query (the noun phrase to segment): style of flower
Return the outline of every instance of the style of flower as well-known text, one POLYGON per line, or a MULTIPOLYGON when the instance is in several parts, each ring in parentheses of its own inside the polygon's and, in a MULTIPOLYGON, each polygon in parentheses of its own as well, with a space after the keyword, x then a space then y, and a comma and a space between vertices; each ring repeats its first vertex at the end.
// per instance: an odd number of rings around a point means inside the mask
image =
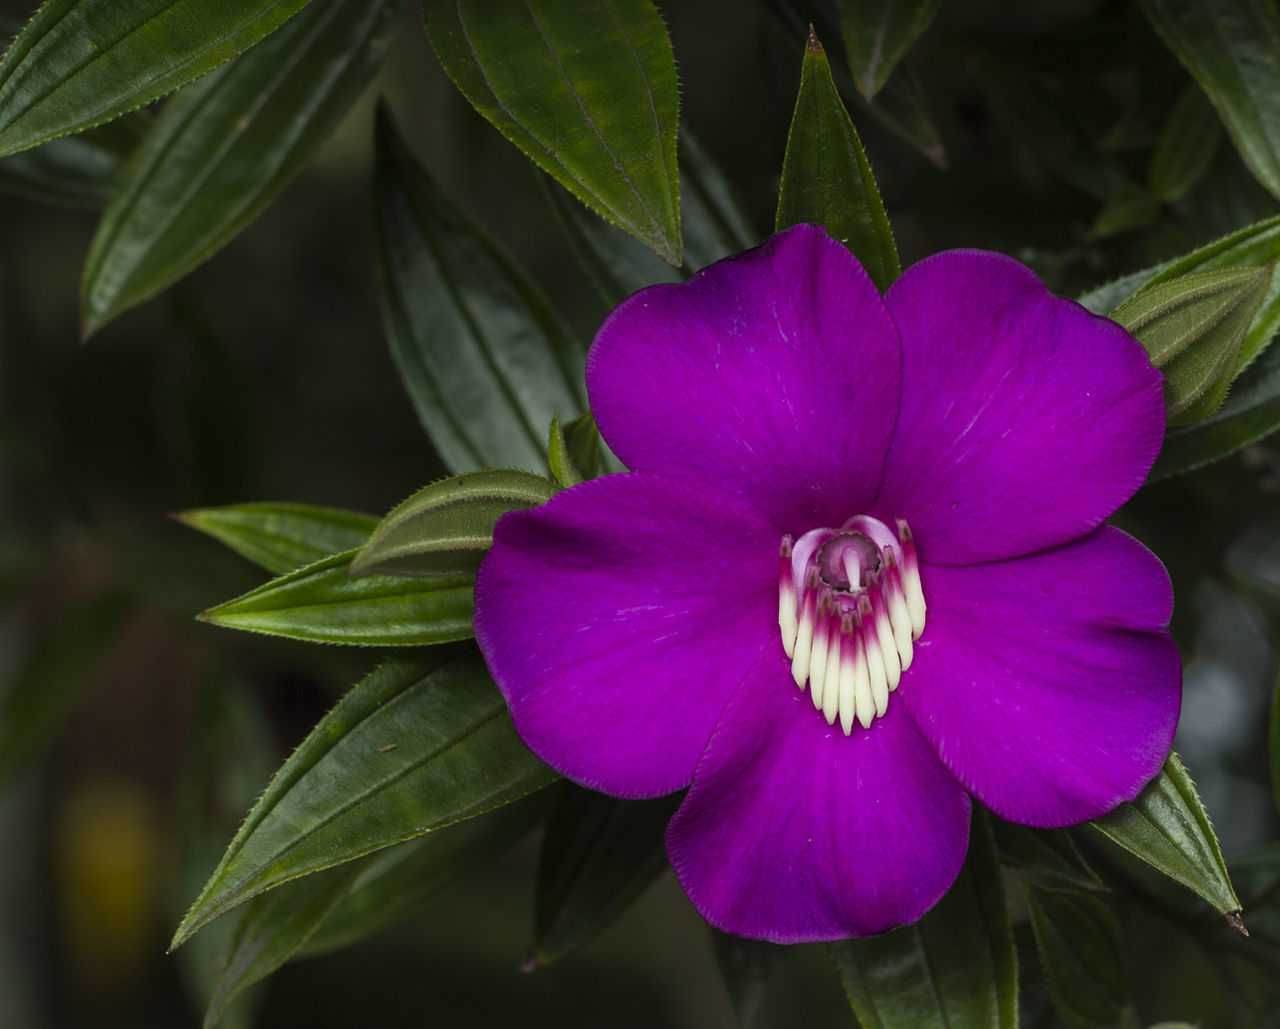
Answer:
POLYGON ((1088 821, 1135 797, 1160 768, 1171 746, 1182 693, 1179 657, 1167 631, 1172 591, 1162 564, 1134 539, 1104 523, 1142 484, 1158 452, 1165 423, 1161 375, 1123 328, 1049 292, 1030 270, 1001 254, 946 251, 910 267, 882 297, 855 258, 818 228, 799 225, 678 285, 656 285, 629 298, 606 319, 587 357, 587 387, 601 434, 631 472, 591 480, 501 519, 476 583, 476 636, 524 741, 547 763, 586 787, 630 799, 688 789, 665 837, 674 873, 694 905, 715 927, 744 936, 791 943, 872 934, 920 918, 955 881, 967 849, 972 796, 1004 820, 1050 828, 1088 821))

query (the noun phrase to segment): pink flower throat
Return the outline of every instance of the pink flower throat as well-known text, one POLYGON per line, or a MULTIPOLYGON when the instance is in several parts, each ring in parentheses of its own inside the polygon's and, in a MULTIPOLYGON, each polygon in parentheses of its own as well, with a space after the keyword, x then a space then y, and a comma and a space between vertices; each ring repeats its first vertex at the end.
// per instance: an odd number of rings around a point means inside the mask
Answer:
POLYGON ((815 707, 832 726, 838 716, 845 736, 851 734, 855 720, 865 728, 886 712, 889 694, 895 690, 912 661, 913 643, 923 634, 926 608, 912 535, 905 521, 898 519, 896 536, 883 522, 864 514, 849 518, 839 529, 816 528, 794 541, 789 534, 782 538, 779 561, 779 623, 783 648, 791 663, 793 677, 802 692, 808 686, 815 707))

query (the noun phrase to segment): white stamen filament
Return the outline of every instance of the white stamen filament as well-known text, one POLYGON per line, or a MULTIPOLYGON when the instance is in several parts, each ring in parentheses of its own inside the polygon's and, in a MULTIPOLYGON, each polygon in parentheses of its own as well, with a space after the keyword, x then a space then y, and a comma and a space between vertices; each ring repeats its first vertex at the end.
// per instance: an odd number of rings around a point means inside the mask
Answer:
POLYGON ((810 689, 813 706, 833 726, 838 717, 843 734, 851 736, 855 722, 865 729, 886 713, 890 694, 898 688, 914 657, 914 642, 924 631, 925 605, 914 543, 906 523, 899 519, 897 547, 887 544, 893 533, 868 515, 846 521, 844 530, 860 534, 843 552, 831 555, 848 581, 828 582, 822 578, 817 541, 834 539, 835 530, 814 530, 805 536, 798 551, 789 535, 783 538, 779 556, 779 623, 781 639, 799 689, 810 689), (858 551, 871 539, 880 553, 880 564, 863 570, 858 551), (799 589, 795 581, 803 576, 799 589))

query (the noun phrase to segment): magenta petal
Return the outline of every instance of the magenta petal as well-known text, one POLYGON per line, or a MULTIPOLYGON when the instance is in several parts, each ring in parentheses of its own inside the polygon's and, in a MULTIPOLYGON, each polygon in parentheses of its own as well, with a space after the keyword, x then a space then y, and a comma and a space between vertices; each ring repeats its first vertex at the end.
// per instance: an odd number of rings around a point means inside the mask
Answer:
POLYGON ((542 760, 584 785, 619 796, 655 797, 687 786, 721 709, 765 645, 777 646, 777 532, 752 510, 693 483, 639 475, 616 475, 590 481, 559 494, 537 509, 506 514, 497 524, 494 547, 481 566, 476 587, 475 637, 507 701, 519 734, 542 760))
POLYGON ((1170 749, 1180 707, 1181 671, 1178 655, 1165 627, 1171 612, 1172 592, 1164 567, 1140 544, 1115 528, 1103 527, 1084 539, 1045 553, 992 565, 957 568, 923 566, 922 574, 929 605, 927 625, 897 695, 953 774, 978 800, 1007 820, 1042 827, 1064 826, 1096 818, 1137 794, 1159 770, 1170 749))
POLYGON ((849 737, 828 726, 793 682, 779 647, 766 652, 729 703, 694 777, 694 784, 668 828, 667 848, 676 876, 695 907, 713 925, 733 934, 785 943, 839 939, 876 933, 918 919, 944 894, 959 872, 967 847, 970 801, 900 706, 891 703, 887 715, 849 737))
POLYGON ((902 405, 876 510, 887 518, 904 517, 911 523, 923 560, 935 564, 967 564, 1018 556, 1083 536, 1116 511, 1142 484, 1160 448, 1165 424, 1162 378, 1140 345, 1114 323, 1049 293, 1032 272, 1011 259, 985 252, 957 251, 938 254, 906 270, 886 298, 902 337, 903 363, 902 405))
POLYGON ((746 499, 781 528, 797 535, 816 525, 836 524, 864 509, 877 492, 898 406, 900 357, 897 335, 882 299, 864 270, 844 247, 813 226, 800 226, 774 236, 761 247, 708 268, 685 284, 652 286, 625 301, 602 325, 587 359, 587 381, 592 408, 605 440, 631 470, 692 478, 746 499))

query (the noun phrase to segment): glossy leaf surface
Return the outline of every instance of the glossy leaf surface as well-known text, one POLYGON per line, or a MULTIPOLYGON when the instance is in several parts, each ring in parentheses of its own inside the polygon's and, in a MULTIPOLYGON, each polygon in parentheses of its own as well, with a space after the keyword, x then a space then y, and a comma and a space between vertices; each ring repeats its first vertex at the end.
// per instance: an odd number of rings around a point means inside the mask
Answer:
POLYGON ((687 133, 680 134, 680 170, 684 263, 678 268, 672 267, 624 232, 595 216, 564 190, 548 183, 548 196, 585 271, 608 304, 615 305, 640 288, 659 282, 677 282, 719 259, 756 245, 760 240, 732 187, 700 145, 687 133))
POLYGON ((508 511, 535 507, 553 496, 560 487, 543 476, 512 470, 486 470, 449 478, 424 487, 386 515, 351 564, 350 575, 388 574, 436 580, 474 575, 480 563, 493 544, 493 529, 498 519, 508 511))
POLYGON ((277 578, 241 596, 203 612, 199 619, 221 626, 306 641, 363 646, 407 646, 431 644, 468 638, 472 635, 473 575, 463 574, 428 580, 379 575, 351 578, 348 567, 358 551, 337 553, 277 578))
POLYGON ((1166 410, 1171 424, 1202 419, 1219 407, 1236 372, 1245 335, 1271 284, 1272 268, 1233 269, 1195 273, 1147 287, 1118 307, 1111 315, 1144 345, 1154 365, 1164 371, 1166 410))
POLYGON ((1125 958, 1119 923, 1111 910, 1098 896, 1082 892, 1031 886, 1027 891, 1033 931, 1054 1004, 1067 1029, 1138 1029, 1139 1023, 1127 1006, 1128 988, 1125 958))
POLYGON ((237 553, 272 573, 283 574, 313 563, 329 555, 362 546, 379 522, 374 516, 343 510, 309 505, 282 503, 249 503, 185 511, 176 516, 182 522, 217 539, 237 553))
POLYGON ((546 468, 545 429, 557 411, 566 418, 587 409, 583 373, 584 350, 528 277, 483 232, 444 197, 397 136, 384 111, 378 117, 375 172, 375 212, 378 258, 385 329, 403 382, 422 423, 446 465, 459 473, 482 467, 546 468))
POLYGON ((1171 753, 1162 771, 1134 802, 1121 804, 1115 811, 1089 824, 1096 831, 1172 879, 1187 887, 1230 918, 1237 919, 1241 906, 1232 886, 1215 832, 1194 785, 1176 753, 1171 753))
POLYGON ((53 138, 107 121, 191 82, 262 39, 306 5, 307 0, 242 0, 233 4, 197 0, 46 0, 0 60, 0 156, 23 150, 53 138))
POLYGON ((316 727, 279 770, 243 825, 174 937, 177 946, 205 923, 272 887, 499 807, 552 782, 556 776, 532 756, 516 736, 504 703, 477 652, 443 647, 425 655, 391 659, 350 690, 316 727))
POLYGON ((585 0, 574 5, 545 0, 423 0, 423 11, 430 40, 447 73, 475 108, 526 155, 593 210, 628 232, 674 266, 682 262, 676 147, 679 101, 674 56, 664 23, 650 0, 585 0))
POLYGON ((584 944, 624 911, 667 865, 664 839, 666 826, 680 801, 680 796, 643 801, 620 800, 577 787, 566 788, 547 828, 540 859, 535 898, 535 928, 530 960, 543 966, 584 944))
POLYGON ((90 249, 81 285, 81 312, 86 334, 177 280, 239 233, 303 167, 377 71, 405 0, 315 0, 302 12, 239 58, 187 88, 165 106, 128 171, 121 189, 103 215, 90 249))
POLYGON ((939 903, 918 922, 875 937, 833 944, 829 948, 853 1010, 864 1029, 945 1029, 952 1026, 989 1026, 1012 1029, 1017 1026, 1017 961, 1000 871, 990 833, 980 813, 975 813, 968 858, 955 884, 939 903))
POLYGON ((122 180, 126 163, 147 133, 151 119, 140 112, 103 125, 0 159, 0 188, 44 201, 72 206, 102 207, 109 203, 122 180))
POLYGON ((886 290, 900 272, 897 249, 880 194, 860 140, 835 87, 825 53, 812 33, 805 50, 799 91, 784 159, 776 221, 777 230, 805 222, 821 225, 856 255, 881 291, 886 290))
POLYGON ((1280 197, 1280 13, 1269 0, 1140 0, 1143 11, 1177 57, 1187 67, 1213 103, 1247 167, 1272 194, 1280 197))
POLYGON ((941 5, 941 0, 844 0, 842 11, 842 25, 846 51, 854 80, 863 96, 869 99, 879 91, 897 64, 932 21, 941 5))

